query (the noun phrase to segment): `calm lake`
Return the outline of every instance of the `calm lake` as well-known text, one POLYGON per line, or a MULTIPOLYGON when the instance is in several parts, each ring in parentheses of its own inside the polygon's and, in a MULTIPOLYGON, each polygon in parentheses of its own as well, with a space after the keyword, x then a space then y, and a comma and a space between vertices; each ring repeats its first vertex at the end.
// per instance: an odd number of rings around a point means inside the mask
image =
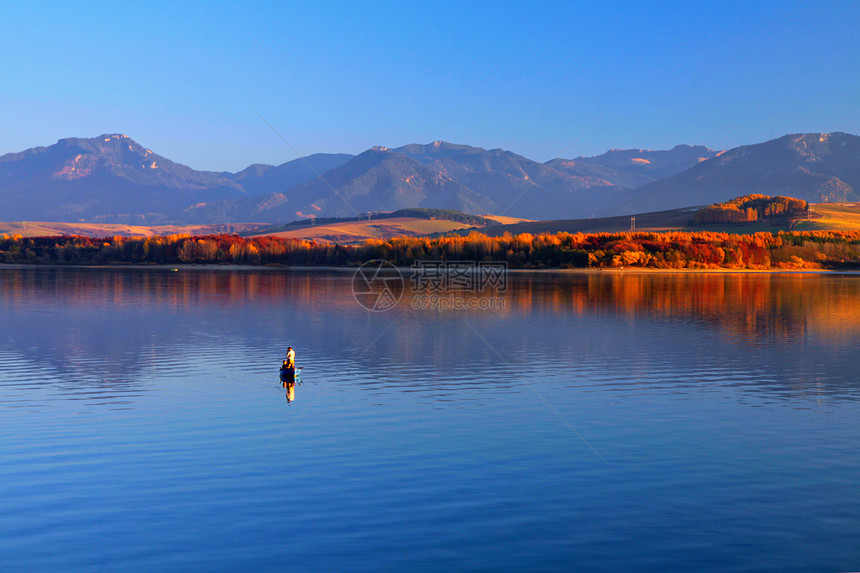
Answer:
POLYGON ((403 299, 385 313, 365 310, 353 294, 353 272, 219 269, 0 268, 0 571, 848 571, 860 568, 860 275, 804 274, 511 273, 504 292, 465 293, 481 303, 461 310, 416 308, 407 276, 403 299), (276 372, 288 344, 295 348, 303 382, 285 390, 276 372))

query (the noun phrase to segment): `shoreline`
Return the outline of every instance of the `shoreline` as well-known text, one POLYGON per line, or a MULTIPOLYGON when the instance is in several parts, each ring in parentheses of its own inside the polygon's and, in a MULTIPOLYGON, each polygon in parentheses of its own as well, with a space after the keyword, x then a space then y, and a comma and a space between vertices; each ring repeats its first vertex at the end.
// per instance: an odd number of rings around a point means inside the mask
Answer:
POLYGON ((731 235, 708 233, 612 233, 503 236, 494 238, 482 235, 428 239, 399 238, 366 242, 362 247, 335 246, 269 237, 246 239, 226 234, 196 240, 186 235, 154 240, 127 240, 117 237, 95 240, 82 237, 67 237, 56 240, 0 237, 0 262, 13 265, 77 266, 87 268, 120 268, 137 267, 179 269, 298 268, 335 270, 360 268, 376 260, 419 270, 432 267, 432 272, 465 272, 476 263, 519 272, 758 272, 781 273, 804 272, 848 272, 860 270, 860 231, 847 232, 809 232, 775 236, 771 234, 731 235))
MULTIPOLYGON (((126 270, 141 269, 179 272, 183 270, 198 271, 234 271, 327 272, 354 273, 361 267, 331 266, 300 266, 264 265, 212 264, 135 264, 95 265, 69 264, 63 265, 41 264, 0 263, 0 269, 29 269, 33 268, 56 269, 126 270)), ((860 275, 860 269, 740 269, 720 268, 698 269, 681 268, 675 269, 631 267, 627 268, 544 268, 540 269, 510 268, 505 272, 517 274, 611 274, 615 275, 634 274, 771 274, 814 275, 860 275)), ((412 270, 411 266, 394 267, 401 272, 408 272, 412 270)))

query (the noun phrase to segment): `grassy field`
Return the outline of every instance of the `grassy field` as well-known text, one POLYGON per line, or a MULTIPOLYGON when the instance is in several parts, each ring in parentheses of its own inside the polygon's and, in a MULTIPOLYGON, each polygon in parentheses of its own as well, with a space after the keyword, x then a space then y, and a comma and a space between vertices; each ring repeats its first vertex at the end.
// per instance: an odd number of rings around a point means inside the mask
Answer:
POLYGON ((259 224, 221 224, 184 226, 178 225, 142 226, 119 224, 64 223, 56 222, 0 222, 0 234, 19 234, 25 237, 75 235, 98 238, 118 235, 129 237, 145 237, 162 235, 181 234, 202 235, 246 232, 264 226, 259 224))
POLYGON ((313 225, 272 233, 263 233, 266 235, 287 238, 293 238, 343 244, 357 244, 371 238, 391 238, 397 236, 425 236, 448 232, 469 227, 469 224, 455 221, 404 217, 344 222, 328 224, 313 225))
POLYGON ((487 214, 480 215, 481 216, 494 221, 498 223, 506 225, 519 223, 526 222, 533 222, 533 220, 508 216, 487 214))
MULTIPOLYGON (((533 221, 503 216, 483 215, 502 224, 489 227, 476 229, 467 223, 442 219, 399 217, 298 226, 273 233, 259 233, 270 235, 344 244, 357 244, 371 238, 389 238, 397 236, 431 236, 450 232, 467 233, 473 229, 494 237, 504 234, 574 232, 623 232, 631 230, 631 216, 545 221, 533 221)), ((782 230, 860 230, 860 203, 826 203, 811 205, 811 220, 779 221, 765 221, 750 223, 693 225, 692 220, 695 209, 681 209, 635 215, 635 230, 640 231, 709 231, 735 233, 774 232, 782 230)), ((141 226, 121 224, 58 223, 50 222, 0 222, 0 234, 20 234, 26 237, 41 236, 76 235, 91 237, 123 236, 140 237, 186 233, 196 235, 237 233, 247 236, 255 236, 254 230, 263 230, 267 225, 238 223, 232 224, 181 226, 182 225, 141 226)))
POLYGON ((812 218, 810 220, 798 221, 795 226, 794 230, 860 230, 860 203, 824 203, 811 205, 812 218))
MULTIPOLYGON (((44 236, 75 235, 90 237, 103 237, 114 236, 141 237, 176 234, 204 235, 211 234, 240 234, 244 236, 256 236, 269 235, 344 244, 357 244, 372 238, 390 238, 396 236, 421 236, 436 235, 470 227, 470 223, 440 219, 409 217, 392 217, 367 220, 333 222, 325 224, 308 224, 294 226, 275 232, 263 231, 270 225, 254 224, 233 224, 182 226, 141 226, 122 224, 61 223, 49 222, 0 222, 0 234, 19 234, 25 237, 44 236)), ((520 218, 488 216, 487 218, 503 223, 513 223, 525 220, 520 218)))
MULTIPOLYGON (((521 222, 493 227, 480 231, 492 236, 499 236, 507 232, 512 234, 529 233, 534 234, 545 233, 568 232, 572 233, 581 232, 585 233, 596 232, 622 232, 631 230, 631 216, 620 216, 616 217, 580 219, 521 222)), ((691 220, 695 210, 685 209, 635 215, 635 225, 637 230, 657 231, 672 230, 681 228, 691 220)))
MULTIPOLYGON (((707 224, 696 225, 691 222, 696 209, 688 208, 635 215, 635 230, 648 232, 671 231, 705 231, 744 234, 766 231, 771 232, 794 230, 860 230, 860 204, 846 203, 825 203, 811 205, 812 220, 767 220, 747 223, 707 224)), ((512 234, 527 233, 535 234, 542 233, 568 232, 572 233, 621 232, 631 231, 631 215, 617 217, 525 222, 488 228, 481 231, 492 236, 499 236, 507 232, 512 234)))

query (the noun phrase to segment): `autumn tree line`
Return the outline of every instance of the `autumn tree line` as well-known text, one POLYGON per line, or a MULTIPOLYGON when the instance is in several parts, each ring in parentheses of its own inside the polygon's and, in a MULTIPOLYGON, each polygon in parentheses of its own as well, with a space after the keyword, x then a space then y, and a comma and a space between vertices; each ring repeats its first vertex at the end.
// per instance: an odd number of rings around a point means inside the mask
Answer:
POLYGON ((807 215, 808 205, 806 201, 789 197, 752 194, 733 199, 729 201, 712 205, 698 210, 694 216, 694 223, 698 224, 719 223, 731 223, 752 222, 765 219, 801 217, 807 215))
POLYGON ((433 238, 400 237, 369 240, 359 246, 345 246, 290 238, 266 237, 243 238, 236 235, 191 236, 186 234, 138 238, 116 236, 98 239, 78 236, 24 238, 19 235, 0 235, 0 262, 63 265, 148 264, 222 264, 308 266, 357 266, 369 260, 381 259, 406 267, 417 261, 450 260, 505 261, 513 268, 613 268, 708 269, 835 268, 860 267, 860 231, 805 231, 772 233, 766 232, 744 235, 708 232, 661 232, 521 234, 492 237, 475 232, 468 235, 433 238))

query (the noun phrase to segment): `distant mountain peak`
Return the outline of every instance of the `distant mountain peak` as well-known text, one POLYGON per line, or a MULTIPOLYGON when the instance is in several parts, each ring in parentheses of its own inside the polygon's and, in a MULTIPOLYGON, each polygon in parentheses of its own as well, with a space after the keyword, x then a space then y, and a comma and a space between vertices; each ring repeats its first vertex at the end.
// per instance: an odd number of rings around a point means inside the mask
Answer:
POLYGON ((437 140, 427 144, 421 144, 417 143, 409 144, 393 149, 393 151, 409 155, 433 155, 438 156, 443 154, 478 153, 487 152, 485 149, 462 144, 457 144, 441 140, 437 140))
POLYGON ((839 132, 789 134, 765 142, 737 147, 716 153, 710 161, 701 161, 690 169, 641 187, 630 193, 623 207, 630 212, 635 212, 700 205, 724 201, 736 196, 739 188, 749 193, 788 196, 813 202, 856 201, 860 196, 860 137, 839 132))
MULTIPOLYGON (((53 179, 73 180, 85 178, 109 171, 122 177, 132 177, 131 172, 150 172, 164 166, 180 170, 191 170, 157 155, 142 146, 125 134, 103 134, 93 138, 72 138, 60 139, 55 146, 47 148, 38 148, 41 152, 53 155, 54 162, 59 163, 52 174, 53 179)), ((177 174, 181 179, 185 174, 177 174)))
POLYGON ((631 148, 627 149, 619 148, 611 148, 601 155, 592 157, 587 157, 581 156, 575 159, 595 159, 607 156, 615 155, 634 156, 653 154, 664 154, 686 152, 691 153, 695 151, 702 152, 715 153, 711 148, 701 145, 677 144, 669 150, 660 150, 640 148, 631 148))
POLYGON ((130 143, 136 145, 140 145, 128 136, 128 135, 116 133, 107 133, 94 137, 86 138, 78 137, 62 138, 57 141, 58 144, 77 144, 88 143, 92 144, 115 143, 130 143))
POLYGON ((717 153, 704 146, 693 146, 682 144, 674 147, 670 150, 626 149, 613 148, 601 155, 590 157, 578 157, 572 160, 556 159, 546 162, 547 165, 573 175, 597 177, 618 188, 632 189, 678 173, 690 168, 704 160, 714 157, 717 153))

